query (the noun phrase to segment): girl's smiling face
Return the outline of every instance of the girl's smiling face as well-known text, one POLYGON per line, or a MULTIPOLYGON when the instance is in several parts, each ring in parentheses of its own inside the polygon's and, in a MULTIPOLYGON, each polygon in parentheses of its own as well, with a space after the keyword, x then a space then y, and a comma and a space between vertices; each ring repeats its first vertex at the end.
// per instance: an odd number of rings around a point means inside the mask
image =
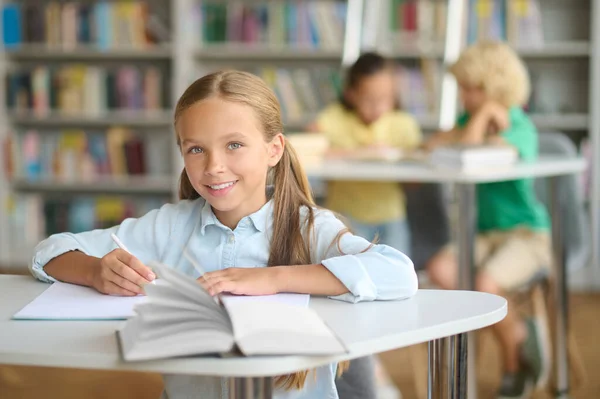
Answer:
POLYGON ((262 126, 251 107, 214 96, 196 103, 184 111, 178 121, 176 127, 186 172, 193 187, 212 207, 215 215, 223 224, 233 229, 242 218, 257 211, 266 203, 266 181, 269 168, 274 167, 282 156, 284 145, 284 137, 280 132, 270 142, 266 142, 262 130, 262 126))

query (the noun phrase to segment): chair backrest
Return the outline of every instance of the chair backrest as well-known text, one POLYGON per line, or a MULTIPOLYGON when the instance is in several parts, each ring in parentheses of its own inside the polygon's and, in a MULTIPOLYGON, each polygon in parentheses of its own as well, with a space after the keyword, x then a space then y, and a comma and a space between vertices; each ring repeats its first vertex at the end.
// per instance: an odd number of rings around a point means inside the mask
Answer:
MULTIPOLYGON (((579 175, 568 175, 557 178, 559 196, 558 201, 562 215, 562 226, 565 248, 566 270, 572 271, 588 265, 591 249, 590 228, 584 206, 582 182, 579 175)), ((574 157, 578 155, 574 143, 564 134, 557 132, 539 132, 539 150, 540 156, 549 155, 556 155, 574 157)), ((549 208, 549 194, 548 179, 542 178, 535 180, 535 187, 538 198, 549 208)))
POLYGON ((417 270, 423 269, 427 261, 438 251, 449 242, 450 236, 449 220, 443 186, 439 184, 427 184, 408 185, 405 189, 407 213, 407 219, 410 225, 411 239, 411 258, 417 270))

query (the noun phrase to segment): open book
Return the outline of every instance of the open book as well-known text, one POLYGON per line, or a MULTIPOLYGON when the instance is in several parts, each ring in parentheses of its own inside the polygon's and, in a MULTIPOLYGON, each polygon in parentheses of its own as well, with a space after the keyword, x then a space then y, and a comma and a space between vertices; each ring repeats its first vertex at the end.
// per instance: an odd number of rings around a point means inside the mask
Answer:
POLYGON ((280 301, 260 300, 255 297, 251 300, 223 295, 215 298, 209 295, 196 280, 160 264, 154 262, 151 266, 159 278, 154 285, 146 285, 147 300, 135 307, 136 315, 127 321, 117 334, 123 358, 128 361, 143 360, 204 354, 221 354, 238 351, 245 355, 327 355, 347 352, 345 346, 314 310, 305 306, 298 306, 280 301))

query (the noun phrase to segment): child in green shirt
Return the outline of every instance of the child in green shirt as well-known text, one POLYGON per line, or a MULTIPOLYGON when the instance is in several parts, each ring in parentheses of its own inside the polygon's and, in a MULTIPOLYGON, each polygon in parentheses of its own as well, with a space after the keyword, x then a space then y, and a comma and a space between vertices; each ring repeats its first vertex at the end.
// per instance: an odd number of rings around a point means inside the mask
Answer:
MULTIPOLYGON (((517 150, 521 161, 532 161, 538 157, 538 134, 534 125, 522 108, 530 95, 530 83, 526 68, 514 51, 506 44, 494 42, 483 42, 467 48, 450 70, 458 81, 464 112, 458 119, 454 129, 434 135, 426 144, 428 148, 456 143, 474 145, 488 143, 511 146, 517 150)), ((478 232, 475 244, 475 263, 478 270, 476 281, 477 290, 501 295, 523 285, 542 269, 550 267, 551 255, 548 214, 545 208, 536 198, 532 179, 519 179, 510 181, 477 185, 476 191, 478 222, 478 232)), ((547 346, 544 342, 543 325, 532 320, 521 320, 510 309, 507 318, 492 327, 502 349, 504 374, 497 398, 526 398, 534 385, 540 386, 547 381, 550 367, 547 346)), ((457 261, 454 247, 448 246, 438 253, 427 265, 428 277, 441 288, 452 289, 457 286, 457 261)))

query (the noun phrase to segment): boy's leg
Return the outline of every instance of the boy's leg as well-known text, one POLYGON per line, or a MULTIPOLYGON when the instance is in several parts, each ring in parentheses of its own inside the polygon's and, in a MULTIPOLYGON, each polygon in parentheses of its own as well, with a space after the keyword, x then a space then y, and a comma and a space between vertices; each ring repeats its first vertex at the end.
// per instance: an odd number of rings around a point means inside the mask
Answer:
MULTIPOLYGON (((490 327, 501 344, 504 370, 509 373, 516 373, 519 369, 519 348, 525 337, 525 332, 522 321, 520 320, 515 312, 509 309, 505 318, 499 322, 490 327)), ((506 295, 503 291, 489 274, 482 270, 478 275, 476 281, 476 290, 502 296, 506 295)))
MULTIPOLYGON (((550 367, 548 348, 543 332, 545 320, 536 324, 529 319, 526 323, 510 308, 507 317, 491 327, 502 346, 505 374, 500 392, 502 397, 521 397, 519 393, 529 381, 536 383, 547 375, 550 367)), ((517 230, 511 232, 507 232, 505 240, 487 260, 477 280, 478 290, 502 295, 526 284, 541 268, 549 266, 549 238, 542 234, 517 230)))
MULTIPOLYGON (((427 263, 425 267, 429 278, 434 284, 442 289, 456 289, 458 277, 458 261, 456 248, 453 244, 449 244, 436 253, 427 263)), ((494 237, 486 235, 477 235, 474 248, 475 253, 474 256, 475 264, 479 266, 488 257, 494 246, 494 237)))

